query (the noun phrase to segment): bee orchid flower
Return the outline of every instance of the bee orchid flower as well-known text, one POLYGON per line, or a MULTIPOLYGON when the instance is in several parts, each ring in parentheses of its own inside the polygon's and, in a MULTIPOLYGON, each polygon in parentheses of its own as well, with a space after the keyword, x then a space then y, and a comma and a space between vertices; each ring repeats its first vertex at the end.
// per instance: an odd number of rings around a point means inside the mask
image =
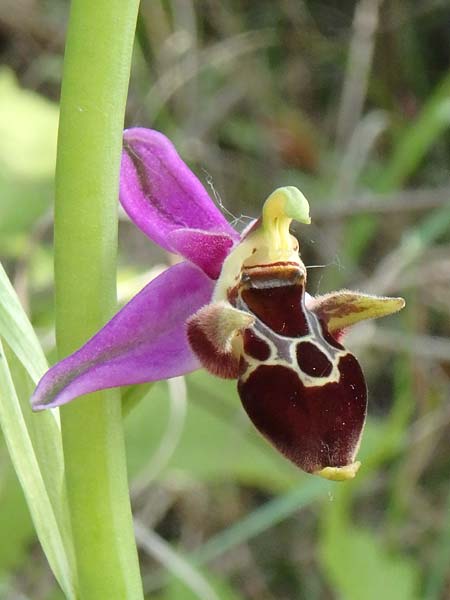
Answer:
POLYGON ((308 202, 295 187, 279 188, 270 195, 263 206, 262 215, 240 236, 229 224, 210 198, 201 183, 180 158, 171 142, 161 133, 140 128, 125 131, 120 180, 120 202, 131 219, 153 242, 185 259, 155 278, 81 348, 52 367, 42 378, 32 398, 32 407, 37 410, 63 405, 81 395, 106 388, 155 381, 185 374, 202 367, 219 377, 236 379, 241 401, 253 424, 279 451, 305 471, 336 480, 353 478, 359 466, 356 457, 366 416, 367 394, 364 376, 357 360, 342 344, 342 331, 359 321, 391 314, 404 306, 404 299, 379 297, 344 290, 317 297, 310 297, 306 291, 306 269, 300 257, 298 242, 288 231, 292 220, 307 224, 310 220, 308 202))

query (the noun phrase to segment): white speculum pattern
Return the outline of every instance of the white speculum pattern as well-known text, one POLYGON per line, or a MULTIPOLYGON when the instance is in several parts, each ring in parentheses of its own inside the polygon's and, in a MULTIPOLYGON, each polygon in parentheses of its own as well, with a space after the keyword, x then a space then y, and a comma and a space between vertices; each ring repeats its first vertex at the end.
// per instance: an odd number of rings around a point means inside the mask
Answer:
MULTIPOLYGON (((309 311, 305 311, 310 333, 304 336, 294 337, 286 337, 275 332, 254 315, 256 320, 251 328, 256 336, 267 344, 270 348, 270 356, 265 360, 261 360, 250 355, 244 351, 244 356, 248 364, 247 368, 241 376, 241 381, 245 382, 254 371, 261 365, 274 366, 283 366, 295 370, 305 387, 319 387, 331 383, 339 383, 341 375, 339 368, 340 359, 349 354, 348 350, 335 348, 322 337, 320 325, 316 316, 309 311), (332 366, 332 370, 329 375, 320 377, 310 375, 302 371, 297 360, 297 345, 306 342, 313 344, 328 359, 332 366)), ((236 307, 253 314, 240 297, 236 307)))

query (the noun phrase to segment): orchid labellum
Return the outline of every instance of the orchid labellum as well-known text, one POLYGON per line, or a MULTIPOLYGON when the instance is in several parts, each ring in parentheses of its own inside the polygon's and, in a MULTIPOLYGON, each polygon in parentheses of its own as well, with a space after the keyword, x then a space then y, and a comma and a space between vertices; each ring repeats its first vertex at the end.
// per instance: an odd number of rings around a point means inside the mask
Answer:
POLYGON ((230 226, 211 200, 200 182, 179 157, 170 141, 159 132, 142 129, 130 129, 125 132, 120 185, 120 200, 127 213, 140 229, 164 249, 179 254, 184 260, 153 280, 92 338, 80 349, 51 368, 40 382, 32 398, 36 410, 62 405, 83 394, 105 388, 154 381, 188 373, 202 366, 218 377, 237 379, 240 398, 247 413, 256 427, 279 451, 305 471, 336 480, 353 478, 359 466, 356 457, 366 416, 367 392, 364 377, 358 361, 341 343, 342 331, 358 321, 388 315, 404 307, 404 299, 378 297, 343 291, 314 298, 306 293, 306 269, 299 255, 298 241, 288 232, 291 221, 310 223, 308 202, 295 187, 279 188, 264 203, 262 214, 241 236, 230 226))

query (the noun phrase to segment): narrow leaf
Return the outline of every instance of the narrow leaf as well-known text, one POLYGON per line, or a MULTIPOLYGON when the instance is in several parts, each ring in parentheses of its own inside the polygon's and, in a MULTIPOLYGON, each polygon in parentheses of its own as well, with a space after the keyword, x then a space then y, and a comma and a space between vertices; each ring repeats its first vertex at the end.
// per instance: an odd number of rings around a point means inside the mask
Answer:
POLYGON ((9 540, 7 544, 0 544, 0 579, 7 577, 9 572, 19 569, 28 559, 28 550, 30 546, 36 540, 36 535, 23 494, 20 484, 17 479, 12 464, 7 455, 7 451, 0 432, 0 462, 2 466, 0 472, 0 539, 9 540))
MULTIPOLYGON (((29 400, 35 385, 47 368, 45 356, 35 333, 5 272, 0 263, 0 338, 5 340, 5 356, 24 424, 38 462, 42 470, 43 480, 59 524, 63 531, 68 532, 69 520, 65 498, 63 453, 58 411, 49 411, 40 415, 33 414, 30 407, 29 400)), ((8 444, 8 432, 5 432, 5 438, 8 444)), ((68 545, 70 535, 66 533, 68 545)))
POLYGON ((42 349, 35 333, 4 270, 0 262, 0 335, 7 343, 25 367, 33 380, 36 384, 47 369, 47 363, 42 349))
POLYGON ((14 385, 9 367, 3 347, 0 342, 0 422, 8 449, 17 474, 23 488, 40 541, 54 573, 68 599, 76 597, 72 570, 54 510, 47 491, 41 469, 27 427, 14 385))

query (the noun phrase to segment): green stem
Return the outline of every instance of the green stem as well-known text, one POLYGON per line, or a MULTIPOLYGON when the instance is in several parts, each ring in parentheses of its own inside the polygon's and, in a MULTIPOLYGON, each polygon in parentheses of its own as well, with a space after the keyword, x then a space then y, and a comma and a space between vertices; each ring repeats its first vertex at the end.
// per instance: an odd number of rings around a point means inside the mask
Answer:
MULTIPOLYGON (((56 179, 55 235, 56 319, 57 346, 61 358, 79 346, 110 318, 116 307, 117 200, 122 128, 139 0, 72 0, 64 67, 56 179)), ((107 391, 82 398, 61 410, 62 429, 69 504, 77 564, 78 585, 81 599, 140 599, 142 592, 128 491, 120 399, 118 391, 107 391)))

